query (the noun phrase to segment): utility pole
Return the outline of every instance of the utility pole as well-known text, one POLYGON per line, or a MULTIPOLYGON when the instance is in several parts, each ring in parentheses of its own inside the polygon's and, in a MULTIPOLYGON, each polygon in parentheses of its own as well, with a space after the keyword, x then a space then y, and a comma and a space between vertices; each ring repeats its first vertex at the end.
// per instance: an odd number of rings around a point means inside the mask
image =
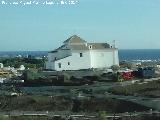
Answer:
POLYGON ((113 46, 112 44, 113 48, 113 65, 115 65, 115 40, 113 40, 113 46))

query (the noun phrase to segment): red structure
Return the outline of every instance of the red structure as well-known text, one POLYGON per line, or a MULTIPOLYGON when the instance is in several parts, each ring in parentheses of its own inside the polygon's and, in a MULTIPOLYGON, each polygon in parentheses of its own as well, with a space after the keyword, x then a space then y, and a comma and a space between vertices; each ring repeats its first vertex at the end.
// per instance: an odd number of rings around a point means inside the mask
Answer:
POLYGON ((121 75, 122 79, 127 80, 131 80, 134 76, 134 74, 132 70, 129 70, 121 72, 121 75))

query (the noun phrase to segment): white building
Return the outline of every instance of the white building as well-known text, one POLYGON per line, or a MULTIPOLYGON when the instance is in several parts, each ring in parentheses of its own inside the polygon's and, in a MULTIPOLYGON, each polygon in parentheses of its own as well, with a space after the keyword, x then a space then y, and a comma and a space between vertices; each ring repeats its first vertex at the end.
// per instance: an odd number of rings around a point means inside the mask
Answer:
POLYGON ((112 66, 113 65, 119 65, 118 50, 117 48, 113 47, 106 43, 87 43, 87 42, 76 35, 73 35, 65 41, 64 41, 62 46, 48 53, 48 60, 45 65, 46 69, 51 70, 61 71, 62 70, 78 70, 82 69, 99 68, 108 68, 112 66))
POLYGON ((19 65, 21 66, 17 69, 20 70, 22 71, 26 69, 25 68, 24 65, 19 65))
POLYGON ((1 64, 0 62, 0 69, 2 69, 4 67, 2 62, 1 64))

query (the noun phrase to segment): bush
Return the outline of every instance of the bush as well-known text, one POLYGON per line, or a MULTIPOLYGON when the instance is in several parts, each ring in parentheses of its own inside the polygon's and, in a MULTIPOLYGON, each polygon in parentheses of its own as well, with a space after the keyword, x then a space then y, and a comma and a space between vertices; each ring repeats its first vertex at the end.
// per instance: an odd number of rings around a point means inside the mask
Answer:
POLYGON ((96 116, 97 120, 108 120, 106 119, 106 115, 105 111, 99 111, 96 116))

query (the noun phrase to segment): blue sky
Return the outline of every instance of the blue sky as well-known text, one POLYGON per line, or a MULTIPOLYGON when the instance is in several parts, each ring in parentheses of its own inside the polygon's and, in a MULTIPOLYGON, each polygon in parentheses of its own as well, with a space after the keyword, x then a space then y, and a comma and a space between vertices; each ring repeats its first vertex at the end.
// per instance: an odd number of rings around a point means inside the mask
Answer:
MULTIPOLYGON (((62 44, 62 42, 75 33, 84 39, 89 42, 105 42, 112 43, 113 40, 116 40, 117 45, 119 49, 160 49, 160 13, 159 15, 160 7, 160 0, 78 0, 78 3, 74 5, 28 5, 24 6, 20 5, 1 5, 2 1, 8 1, 6 0, 0 0, 0 51, 35 50, 50 50, 54 49, 62 44)), ((19 0, 14 0, 17 1, 21 1, 19 0)), ((13 2, 13 0, 9 0, 13 2)))

